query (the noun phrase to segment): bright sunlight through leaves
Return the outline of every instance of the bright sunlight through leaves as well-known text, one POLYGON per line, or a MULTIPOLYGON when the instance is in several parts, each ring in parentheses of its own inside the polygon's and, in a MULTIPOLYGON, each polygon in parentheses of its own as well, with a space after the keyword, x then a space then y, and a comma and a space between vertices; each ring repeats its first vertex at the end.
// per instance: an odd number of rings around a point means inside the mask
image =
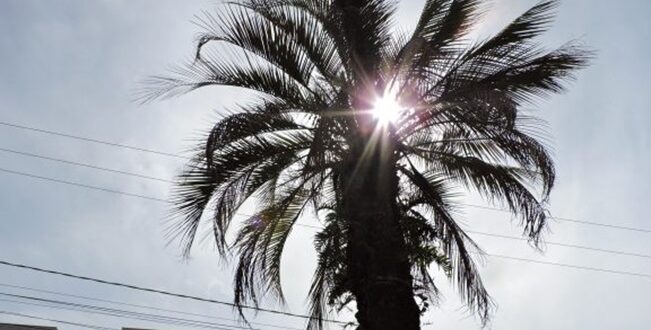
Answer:
POLYGON ((385 125, 391 123, 395 123, 400 117, 405 108, 398 100, 397 94, 393 91, 389 90, 382 95, 377 98, 372 109, 373 115, 378 121, 381 124, 385 125))

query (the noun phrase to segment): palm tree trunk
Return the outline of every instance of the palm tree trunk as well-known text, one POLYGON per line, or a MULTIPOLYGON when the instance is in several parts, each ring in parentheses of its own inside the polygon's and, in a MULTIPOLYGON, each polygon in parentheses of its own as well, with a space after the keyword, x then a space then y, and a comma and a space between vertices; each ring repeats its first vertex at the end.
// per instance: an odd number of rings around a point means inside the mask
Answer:
POLYGON ((369 115, 362 115, 370 106, 367 98, 376 88, 373 77, 377 70, 380 62, 379 49, 368 42, 368 31, 364 28, 362 10, 370 0, 334 0, 333 4, 341 12, 340 23, 352 54, 350 66, 354 68, 353 73, 356 86, 351 101, 352 108, 359 113, 356 119, 360 132, 340 177, 343 190, 341 210, 348 224, 347 261, 349 287, 355 298, 358 310, 356 317, 362 330, 420 330, 419 309, 414 299, 413 282, 403 236, 399 227, 398 190, 398 179, 395 167, 396 161, 392 139, 386 136, 380 141, 373 141, 372 133, 375 125, 369 115))
POLYGON ((347 262, 350 288, 356 300, 358 310, 356 317, 362 330, 411 330, 420 329, 420 315, 418 306, 415 302, 409 263, 405 249, 405 243, 399 227, 399 211, 397 207, 398 179, 395 169, 395 158, 385 145, 379 144, 375 151, 366 154, 350 162, 343 175, 344 192, 342 203, 344 215, 348 222, 347 262))

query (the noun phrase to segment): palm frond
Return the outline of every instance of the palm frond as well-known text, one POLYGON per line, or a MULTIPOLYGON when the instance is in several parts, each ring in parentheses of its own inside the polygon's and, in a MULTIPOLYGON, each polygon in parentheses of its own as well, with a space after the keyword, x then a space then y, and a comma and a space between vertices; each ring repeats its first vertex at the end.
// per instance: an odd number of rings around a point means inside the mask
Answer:
POLYGON ((238 307, 248 301, 252 301, 257 304, 257 296, 271 291, 281 302, 285 302, 280 280, 280 264, 284 245, 294 224, 300 216, 312 193, 304 185, 308 182, 304 179, 301 183, 290 189, 275 193, 273 199, 265 203, 266 205, 254 216, 247 220, 240 230, 236 239, 236 248, 239 260, 236 269, 234 284, 235 290, 235 303, 238 307))
POLYGON ((442 168, 440 170, 451 180, 463 183, 470 188, 474 188, 492 202, 504 202, 514 214, 520 215, 525 229, 525 233, 536 245, 540 240, 542 231, 545 227, 547 219, 546 209, 543 203, 536 198, 526 187, 525 182, 535 182, 536 173, 525 171, 520 168, 487 163, 475 157, 466 157, 449 154, 435 156, 442 168))
POLYGON ((482 54, 490 54, 495 57, 499 55, 513 57, 509 52, 512 48, 507 46, 512 45, 522 44, 540 35, 548 28, 554 17, 554 10, 558 7, 559 1, 555 0, 541 2, 531 8, 514 20, 495 36, 481 43, 469 52, 476 56, 482 54))
POLYGON ((427 178, 411 164, 411 168, 400 168, 402 172, 422 195, 422 201, 418 204, 432 214, 432 220, 437 228, 438 236, 445 254, 450 259, 452 266, 454 283, 456 284, 460 294, 464 299, 470 309, 476 310, 483 322, 488 321, 493 304, 488 293, 485 288, 473 259, 471 252, 482 253, 478 246, 457 224, 450 212, 452 206, 443 197, 446 193, 444 182, 433 177, 427 178))
POLYGON ((230 55, 218 54, 205 54, 197 60, 175 68, 170 76, 153 76, 146 83, 147 87, 142 91, 140 99, 145 102, 161 98, 167 98, 181 95, 206 86, 228 86, 242 88, 269 96, 281 99, 299 106, 309 95, 309 91, 288 74, 273 66, 262 63, 240 52, 236 52, 229 57, 237 56, 244 57, 243 61, 236 62, 225 60, 230 55))
POLYGON ((407 252, 409 256, 412 267, 412 275, 414 278, 414 287, 415 295, 420 298, 422 306, 421 313, 424 313, 431 304, 438 305, 440 297, 440 292, 431 273, 431 265, 437 265, 449 279, 452 273, 452 264, 449 259, 439 247, 438 240, 439 239, 437 230, 430 221, 420 213, 408 205, 404 205, 403 215, 401 218, 401 227, 403 231, 405 239, 407 252))
POLYGON ((327 83, 339 85, 342 79, 341 75, 345 70, 338 50, 337 35, 333 29, 331 22, 327 18, 325 4, 311 4, 306 1, 297 0, 293 1, 247 0, 238 4, 254 11, 283 32, 286 37, 292 40, 312 63, 327 83), (315 15, 317 12, 316 8, 320 8, 321 15, 315 15))
POLYGON ((372 75, 382 62, 382 51, 391 40, 390 32, 395 5, 384 0, 333 0, 334 16, 340 26, 339 30, 343 33, 345 44, 345 54, 341 54, 346 66, 356 69, 354 73, 356 82, 364 84, 371 83, 372 75))
POLYGON ((199 61, 202 57, 201 49, 211 41, 222 42, 242 49, 264 60, 289 76, 302 86, 309 90, 310 82, 314 65, 307 56, 300 45, 293 40, 292 35, 286 33, 263 17, 245 7, 232 5, 216 14, 204 13, 204 17, 198 20, 198 24, 203 27, 206 31, 199 39, 196 56, 199 61))
POLYGON ((442 63, 448 58, 462 49, 463 43, 461 39, 469 30, 479 15, 478 9, 482 1, 476 0, 450 0, 446 1, 436 0, 427 1, 411 38, 397 59, 400 68, 407 69, 405 81, 430 79, 434 71, 433 67, 438 63, 442 63))
POLYGON ((318 254, 317 268, 316 268, 309 291, 309 308, 311 318, 306 329, 324 329, 324 321, 331 307, 338 297, 349 290, 346 286, 346 268, 345 264, 346 244, 346 234, 345 221, 339 218, 337 212, 330 212, 326 217, 325 226, 320 232, 316 234, 314 243, 318 254))
POLYGON ((295 118, 283 113, 286 108, 276 103, 265 103, 257 107, 245 107, 243 111, 236 112, 224 118, 215 124, 207 136, 205 144, 201 149, 205 151, 209 166, 212 166, 213 155, 223 148, 232 143, 248 138, 269 134, 281 135, 286 134, 292 131, 301 131, 310 132, 312 128, 296 122, 295 118))
POLYGON ((214 211, 213 224, 215 239, 222 254, 226 245, 225 237, 228 226, 239 206, 255 193, 264 183, 275 178, 290 165, 297 161, 300 152, 311 145, 311 135, 304 132, 272 137, 258 137, 252 140, 240 140, 226 145, 206 157, 202 151, 195 160, 180 176, 172 200, 176 207, 177 213, 184 220, 176 225, 172 230, 179 235, 184 243, 186 255, 190 251, 202 218, 206 210, 211 208, 210 201, 216 202, 212 207, 214 211))

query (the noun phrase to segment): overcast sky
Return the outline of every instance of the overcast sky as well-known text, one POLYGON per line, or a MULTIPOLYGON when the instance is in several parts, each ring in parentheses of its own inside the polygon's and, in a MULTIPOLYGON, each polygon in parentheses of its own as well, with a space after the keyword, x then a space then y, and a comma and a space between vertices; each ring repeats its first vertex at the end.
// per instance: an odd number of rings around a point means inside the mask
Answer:
MULTIPOLYGON (((215 1, 46 1, 0 0, 0 121, 180 154, 198 134, 209 127, 219 112, 246 95, 235 90, 212 88, 176 99, 139 106, 130 101, 140 79, 158 73, 191 56, 197 28, 190 22, 195 14, 215 8, 215 1)), ((651 142, 648 127, 651 123, 651 96, 648 79, 651 74, 650 1, 565 0, 554 25, 542 40, 550 47, 577 38, 599 52, 597 59, 572 82, 569 92, 539 104, 537 113, 549 122, 559 176, 550 207, 555 216, 649 229, 648 210, 651 193, 651 142)), ((63 185, 0 171, 0 259, 106 279, 228 301, 232 300, 232 268, 218 259, 209 242, 195 249, 191 260, 183 261, 175 244, 168 245, 164 221, 169 209, 164 203, 63 185)), ((498 308, 488 328, 498 330, 535 329, 647 329, 651 326, 648 299, 651 294, 651 279, 488 258, 481 272, 498 308)), ((0 125, 0 148, 43 155, 162 178, 171 179, 184 163, 179 159, 27 131, 0 125)), ((0 266, 0 293, 18 293, 71 301, 84 301, 11 288, 5 285, 18 285, 233 319, 229 308, 94 284, 0 266)), ((0 150, 0 170, 18 171, 164 199, 170 191, 170 184, 36 159, 0 150)), ((651 274, 651 259, 601 253, 549 245, 544 255, 534 251, 525 242, 473 235, 489 253, 620 271, 651 274)), ((650 234, 557 221, 551 224, 548 241, 651 255, 650 234)), ((288 311, 302 313, 313 265, 312 231, 300 227, 293 232, 284 260, 284 282, 289 302, 288 311)), ((131 326, 173 330, 179 327, 18 304, 0 294, 0 310, 110 327, 131 326)), ((466 311, 453 290, 447 289, 441 307, 425 315, 426 329, 480 329, 479 321, 466 311)), ((518 227, 503 213, 467 208, 463 221, 467 229, 505 235, 519 235, 518 227)), ((479 35, 492 30, 536 2, 527 0, 495 0, 479 35)), ((413 22, 423 1, 418 1, 402 1, 399 20, 401 26, 413 22)), ((300 328, 302 320, 260 314, 256 321, 300 328)), ((0 322, 52 324, 46 321, 38 321, 0 314, 0 322)), ((437 278, 441 287, 450 288, 444 278, 437 278)), ((264 306, 280 309, 271 299, 264 306)), ((76 329, 69 325, 58 325, 60 329, 76 329)))

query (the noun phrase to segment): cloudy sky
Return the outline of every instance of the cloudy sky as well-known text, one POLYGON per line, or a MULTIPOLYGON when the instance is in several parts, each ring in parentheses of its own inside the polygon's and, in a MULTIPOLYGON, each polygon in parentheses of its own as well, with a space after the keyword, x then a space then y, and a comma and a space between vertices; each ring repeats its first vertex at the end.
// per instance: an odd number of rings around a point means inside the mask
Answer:
MULTIPOLYGON (((208 127, 220 111, 247 95, 235 90, 209 89, 176 99, 139 106, 131 101, 139 80, 148 75, 164 72, 169 66, 190 57, 197 28, 190 22, 195 14, 215 8, 216 1, 46 1, 0 0, 0 235, 0 260, 20 263, 226 301, 231 301, 231 267, 216 256, 209 242, 195 249, 191 260, 182 260, 177 246, 166 238, 165 221, 169 207, 161 202, 75 187, 18 175, 15 171, 164 199, 171 189, 167 182, 132 177, 20 155, 18 151, 167 179, 171 179, 183 165, 182 159, 71 139, 12 127, 6 123, 54 131, 182 155, 197 135, 208 127)), ((554 25, 542 41, 551 47, 577 38, 599 52, 591 67, 582 71, 567 93, 540 104, 538 114, 549 122, 559 175, 551 209, 556 216, 615 225, 651 229, 647 213, 651 196, 651 140, 648 127, 651 123, 651 96, 648 79, 651 74, 651 23, 648 19, 651 1, 565 0, 554 25)), ((651 291, 651 279, 488 257, 481 272, 498 308, 488 328, 497 330, 526 329, 648 329, 651 324, 648 302, 651 291)), ((131 310, 144 310, 25 290, 10 286, 19 286, 184 311, 233 320, 233 313, 228 307, 192 302, 0 266, 0 322, 54 324, 5 314, 9 312, 109 327, 134 326, 161 329, 180 329, 180 327, 16 303, 27 301, 4 295, 8 293, 102 305, 131 310)), ((521 241, 474 235, 488 253, 528 259, 651 275, 651 259, 549 245, 543 255, 521 241)), ((651 234, 558 221, 551 224, 548 241, 649 255, 651 251, 651 234)), ((287 311, 302 313, 313 264, 312 231, 298 228, 292 235, 284 261, 284 282, 288 298, 287 311)), ((450 287, 440 307, 425 316, 426 329, 480 329, 479 321, 466 311, 450 287)), ((463 221, 467 229, 502 235, 518 235, 518 227, 503 213, 467 208, 463 221)), ((527 0, 495 0, 478 34, 487 34, 536 2, 527 0)), ((402 1, 398 25, 407 26, 413 21, 423 1, 402 1)), ((256 322, 300 328, 302 320, 259 314, 256 322)), ((274 300, 264 305, 275 310, 274 300)), ((79 328, 58 324, 60 329, 79 328)), ((440 277, 440 286, 449 287, 440 277)))

